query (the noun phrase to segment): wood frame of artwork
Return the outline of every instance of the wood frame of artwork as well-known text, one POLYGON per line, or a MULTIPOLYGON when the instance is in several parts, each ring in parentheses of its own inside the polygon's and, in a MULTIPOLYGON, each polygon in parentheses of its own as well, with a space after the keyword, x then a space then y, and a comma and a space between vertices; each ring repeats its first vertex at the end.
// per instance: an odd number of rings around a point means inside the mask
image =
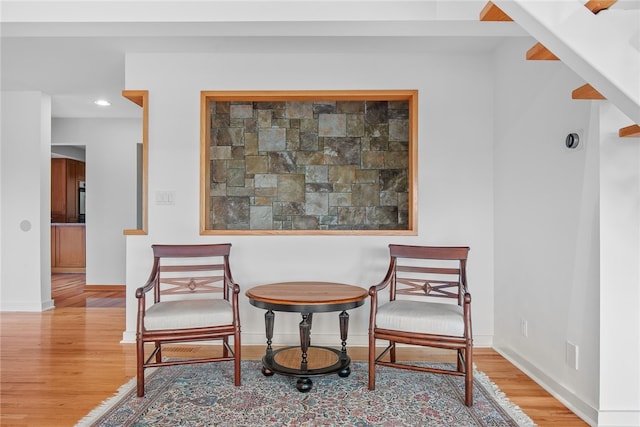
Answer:
POLYGON ((325 90, 321 91, 201 91, 200 235, 417 235, 417 156, 418 90, 325 90))

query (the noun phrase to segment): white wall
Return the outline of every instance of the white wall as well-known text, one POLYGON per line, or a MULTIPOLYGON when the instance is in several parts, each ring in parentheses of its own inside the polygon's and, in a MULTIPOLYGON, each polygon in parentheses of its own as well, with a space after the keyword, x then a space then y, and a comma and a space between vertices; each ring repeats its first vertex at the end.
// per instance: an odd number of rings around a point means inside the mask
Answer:
POLYGON ((0 223, 0 311, 40 311, 52 308, 50 277, 50 184, 51 98, 39 92, 1 92, 1 155, 0 180, 1 190, 0 223))
POLYGON ((532 39, 506 42, 496 53, 495 72, 495 259, 495 347, 565 401, 581 416, 594 421, 598 404, 599 339, 598 331, 599 248, 598 113, 590 101, 571 100, 571 91, 584 83, 560 61, 525 61, 524 54, 533 43, 532 39), (566 341, 579 346, 579 363, 577 371, 565 363, 566 341), (568 150, 564 144, 566 134, 577 131, 582 135, 582 149, 568 150), (520 332, 523 319, 528 323, 527 337, 520 332))
MULTIPOLYGON (((324 280, 344 282, 367 287, 379 281, 388 266, 388 243, 469 245, 471 249, 469 264, 469 281, 474 300, 473 319, 476 344, 490 346, 493 333, 493 282, 492 81, 491 58, 481 54, 395 54, 383 51, 372 54, 168 54, 128 54, 126 60, 126 89, 149 89, 149 236, 127 236, 127 328, 124 341, 134 340, 136 303, 133 290, 146 281, 152 258, 150 245, 154 243, 180 243, 233 242, 231 261, 235 277, 244 290, 263 283, 290 280, 324 280), (419 89, 418 235, 414 237, 358 236, 199 236, 199 164, 200 90, 297 90, 301 89, 419 89), (154 193, 161 190, 175 191, 175 205, 163 206, 154 204, 154 193)), ((265 344, 263 311, 250 306, 243 292, 241 300, 243 344, 265 344)), ((313 343, 335 345, 338 341, 336 312, 314 317, 313 343)), ((281 313, 276 316, 275 344, 297 344, 299 316, 281 313)), ((350 312, 349 344, 367 345, 368 304, 350 312)))
POLYGON ((136 144, 142 142, 142 123, 140 119, 73 119, 55 118, 52 125, 52 141, 54 145, 86 145, 86 183, 87 187, 86 204, 86 280, 88 285, 103 285, 124 284, 126 274, 125 259, 126 240, 122 230, 136 228, 136 144))
POLYGON ((603 103, 601 108, 600 143, 600 227, 601 231, 600 262, 600 320, 599 324, 600 342, 600 399, 599 426, 640 426, 640 325, 640 228, 640 144, 637 138, 617 138, 617 129, 629 125, 629 119, 610 103, 603 103))

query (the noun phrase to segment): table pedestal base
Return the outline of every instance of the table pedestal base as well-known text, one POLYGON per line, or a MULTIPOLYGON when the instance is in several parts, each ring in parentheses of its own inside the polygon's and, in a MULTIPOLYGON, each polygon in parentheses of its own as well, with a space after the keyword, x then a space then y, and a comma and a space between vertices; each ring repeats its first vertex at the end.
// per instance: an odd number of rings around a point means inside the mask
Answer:
POLYGON ((301 392, 307 392, 311 390, 313 384, 311 378, 336 373, 341 377, 348 377, 351 371, 349 367, 351 360, 345 351, 338 350, 330 347, 314 346, 309 346, 307 352, 306 363, 301 361, 301 356, 302 352, 299 346, 292 346, 268 352, 262 359, 263 365, 262 371, 265 376, 269 376, 275 373, 289 376, 298 377, 296 388, 301 392))
POLYGON ((257 286, 245 292, 253 306, 267 310, 265 314, 266 352, 263 358, 263 375, 269 376, 275 373, 298 377, 297 389, 302 392, 308 392, 312 387, 311 377, 336 373, 342 378, 350 375, 350 359, 347 353, 347 341, 349 317, 347 310, 360 307, 368 296, 367 290, 356 286, 330 282, 284 282, 257 286), (340 350, 329 347, 311 346, 311 332, 314 313, 325 313, 327 312, 339 312, 340 350), (302 319, 299 324, 300 346, 274 350, 272 346, 273 342, 275 315, 274 311, 296 312, 301 314, 302 319))

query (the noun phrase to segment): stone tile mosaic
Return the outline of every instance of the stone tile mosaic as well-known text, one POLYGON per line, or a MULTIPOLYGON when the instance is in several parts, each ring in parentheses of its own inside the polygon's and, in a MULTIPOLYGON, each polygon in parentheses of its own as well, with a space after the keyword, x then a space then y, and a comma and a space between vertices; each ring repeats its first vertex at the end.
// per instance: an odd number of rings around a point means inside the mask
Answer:
POLYGON ((210 168, 209 191, 211 208, 208 229, 218 230, 406 230, 408 225, 409 199, 409 106, 407 101, 356 101, 276 101, 270 102, 230 101, 212 101, 209 105, 210 119, 209 162, 210 168))
POLYGON ((318 135, 322 137, 346 137, 346 114, 320 114, 318 124, 318 135))

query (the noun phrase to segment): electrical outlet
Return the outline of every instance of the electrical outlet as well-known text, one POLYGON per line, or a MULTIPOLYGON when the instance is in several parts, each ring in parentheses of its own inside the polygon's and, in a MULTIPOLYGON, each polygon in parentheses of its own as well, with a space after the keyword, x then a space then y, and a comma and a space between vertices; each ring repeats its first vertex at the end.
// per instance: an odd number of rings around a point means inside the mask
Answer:
POLYGON ((566 341, 566 364, 576 370, 578 370, 579 362, 579 346, 569 341, 566 341))
POLYGON ((528 323, 526 319, 521 319, 520 326, 520 332, 522 336, 527 337, 528 335, 528 323))

